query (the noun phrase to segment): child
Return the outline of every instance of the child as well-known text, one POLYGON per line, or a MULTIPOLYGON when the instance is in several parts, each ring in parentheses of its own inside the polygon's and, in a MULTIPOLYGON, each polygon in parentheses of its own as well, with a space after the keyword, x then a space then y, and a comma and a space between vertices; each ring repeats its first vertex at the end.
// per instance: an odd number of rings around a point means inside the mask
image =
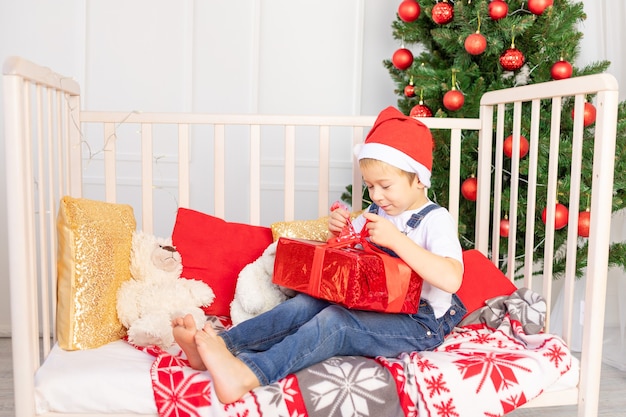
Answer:
MULTIPOLYGON (((454 223, 448 211, 432 203, 427 197, 432 165, 432 136, 427 127, 415 119, 407 117, 391 106, 381 112, 359 152, 358 159, 364 182, 374 203, 368 212, 354 220, 356 231, 365 225, 371 242, 399 256, 424 279, 419 310, 416 314, 392 314, 348 309, 301 293, 265 313, 218 334, 208 325, 198 332, 191 316, 174 319, 173 324, 174 337, 185 353, 192 368, 210 371, 218 399, 224 403, 234 402, 255 387, 272 383, 294 372, 337 355, 350 355, 395 357, 402 352, 430 350, 438 346, 464 315, 466 310, 454 293, 461 285, 463 268, 461 249, 454 223)), ((346 224, 349 214, 345 209, 338 208, 330 214, 329 231, 337 236, 346 224)))

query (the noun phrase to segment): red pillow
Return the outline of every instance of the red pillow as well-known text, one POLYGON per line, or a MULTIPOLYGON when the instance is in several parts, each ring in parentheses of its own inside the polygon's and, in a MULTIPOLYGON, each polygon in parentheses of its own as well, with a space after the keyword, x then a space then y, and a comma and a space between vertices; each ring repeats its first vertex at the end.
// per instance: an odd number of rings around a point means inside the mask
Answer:
POLYGON ((233 299, 237 280, 240 271, 248 264, 256 260, 273 241, 271 228, 237 223, 227 222, 222 219, 196 211, 179 207, 172 235, 172 242, 181 255, 183 266, 182 277, 200 280, 208 284, 213 290, 216 296, 214 302, 209 306, 204 308, 206 315, 230 316, 230 305, 233 299))
POLYGON ((456 293, 467 309, 467 315, 481 307, 485 306, 485 301, 497 296, 512 294, 517 288, 514 283, 510 280, 486 257, 479 250, 472 249, 463 252, 464 269, 463 280, 460 288, 456 293))

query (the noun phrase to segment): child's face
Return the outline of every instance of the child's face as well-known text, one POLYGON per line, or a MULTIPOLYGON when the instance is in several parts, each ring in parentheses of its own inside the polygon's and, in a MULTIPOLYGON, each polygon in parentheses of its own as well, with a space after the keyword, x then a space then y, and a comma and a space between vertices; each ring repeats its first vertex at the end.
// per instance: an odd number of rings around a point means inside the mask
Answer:
POLYGON ((361 171, 364 182, 368 189, 369 195, 372 200, 389 215, 394 216, 400 214, 405 211, 419 208, 429 200, 427 200, 424 186, 417 177, 411 182, 405 174, 400 170, 392 166, 382 163, 368 164, 361 167, 361 171))

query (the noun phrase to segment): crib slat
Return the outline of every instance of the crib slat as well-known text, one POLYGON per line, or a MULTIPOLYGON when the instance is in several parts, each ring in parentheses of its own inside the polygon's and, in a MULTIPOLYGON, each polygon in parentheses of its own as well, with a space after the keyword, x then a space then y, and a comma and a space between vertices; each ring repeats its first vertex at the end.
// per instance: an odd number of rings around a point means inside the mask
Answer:
POLYGON ((448 195, 449 195, 449 205, 448 209, 455 223, 458 224, 459 214, 460 177, 461 155, 461 129, 452 129, 450 137, 450 165, 449 169, 450 175, 448 195))
MULTIPOLYGON (((46 131, 44 136, 42 133, 42 140, 45 144, 43 148, 47 149, 46 155, 45 168, 45 180, 41 184, 46 184, 45 188, 47 193, 41 192, 42 204, 46 209, 42 212, 41 229, 41 248, 42 258, 55 259, 56 255, 56 247, 53 243, 56 229, 54 205, 54 192, 55 188, 53 180, 55 174, 53 157, 54 147, 53 124, 52 90, 46 88, 45 93, 45 102, 42 104, 45 109, 46 123, 46 131)), ((42 318, 41 323, 42 331, 42 335, 49 335, 51 332, 51 322, 50 288, 55 288, 52 281, 52 271, 47 268, 41 268, 41 312, 42 318)), ((50 337, 43 337, 42 341, 43 345, 43 350, 47 352, 50 348, 50 337)))
MULTIPOLYGON (((500 217, 502 216, 502 195, 503 173, 503 155, 504 121, 506 114, 504 103, 497 106, 496 123, 496 140, 495 145, 496 149, 495 158, 493 196, 493 216, 492 245, 491 249, 494 262, 499 262, 500 256, 500 240, 499 229, 495 226, 499 224, 500 217)), ((481 143, 480 147, 485 146, 481 143)), ((491 176, 491 173, 486 174, 491 176)))
MULTIPOLYGON (((508 241, 508 251, 507 272, 510 279, 515 281, 515 277, 517 266, 516 248, 517 236, 518 208, 520 173, 520 158, 519 154, 520 150, 521 132, 522 102, 516 101, 513 105, 513 119, 511 168, 509 185, 510 183, 509 212, 508 214, 510 223, 508 241)), ((497 153, 503 155, 502 151, 497 153)))
POLYGON ((259 125, 252 125, 250 133, 250 215, 249 220, 252 225, 260 225, 261 207, 261 177, 260 173, 261 169, 261 129, 259 125))
POLYGON ((223 124, 216 124, 214 127, 214 153, 213 157, 214 169, 214 213, 216 217, 224 218, 225 214, 225 128, 223 124))
MULTIPOLYGON (((574 121, 572 140, 572 151, 570 175, 570 194, 568 207, 569 211, 568 224, 573 226, 568 227, 568 233, 566 247, 566 266, 563 289, 564 296, 563 311, 563 317, 566 318, 572 317, 573 312, 574 294, 574 286, 576 278, 576 254, 578 243, 578 235, 577 227, 580 208, 580 195, 582 164, 583 136, 583 117, 584 95, 577 95, 575 98, 575 114, 577 115, 574 121)), ((562 336, 566 342, 570 342, 573 323, 569 320, 562 324, 563 330, 562 336)))
POLYGON ((330 205, 329 201, 330 173, 330 126, 320 126, 319 131, 319 151, 318 184, 318 213, 319 217, 327 215, 330 205))
MULTIPOLYGON (((352 174, 352 210, 357 211, 361 209, 362 205, 362 195, 361 191, 363 188, 363 184, 361 175, 359 169, 353 169, 352 174)), ((352 138, 351 149, 354 149, 357 145, 362 143, 364 139, 363 136, 363 128, 355 127, 352 131, 352 138)))
POLYGON ((294 220, 295 212, 294 208, 295 202, 295 170, 296 160, 295 137, 295 126, 289 125, 285 127, 285 147, 284 170, 284 216, 287 222, 294 220))
MULTIPOLYGON (((527 190, 527 200, 526 213, 536 213, 536 207, 537 187, 538 165, 539 135, 541 108, 541 100, 532 100, 529 142, 529 166, 527 190)), ((533 278, 535 234, 535 222, 536 220, 534 216, 526 216, 526 223, 525 249, 524 260, 524 285, 529 288, 533 288, 533 278)))
MULTIPOLYGON (((493 134, 493 107, 489 106, 481 106, 480 110, 481 130, 479 141, 479 150, 477 176, 478 181, 476 207, 476 226, 475 247, 486 256, 489 255, 490 218, 491 198, 491 156, 493 144, 492 136, 493 134)), ((497 263, 497 255, 493 253, 491 257, 492 262, 497 263)), ((497 245, 494 244, 494 250, 497 250, 497 245)), ((497 133, 496 140, 501 136, 497 133)), ((497 200, 494 195, 494 205, 497 200)))
POLYGON ((104 157, 104 166, 105 174, 104 172, 105 184, 105 199, 107 202, 114 203, 117 201, 116 190, 116 136, 115 125, 112 123, 104 123, 104 139, 105 141, 103 145, 104 157))
POLYGON ((179 124, 178 129, 178 197, 179 207, 190 207, 190 170, 189 163, 190 159, 189 128, 189 124, 179 124))
MULTIPOLYGON (((542 294, 546 300, 552 300, 552 282, 554 257, 555 223, 555 206, 557 202, 558 184, 558 166, 559 158, 550 158, 548 165, 548 180, 547 189, 545 233, 543 287, 542 294)), ((556 97, 552 99, 551 111, 550 144, 550 155, 559 155, 560 122, 562 101, 561 97, 556 97)), ((551 303, 547 303, 547 311, 545 329, 550 332, 551 324, 550 314, 551 312, 551 303)))
POLYGON ((152 124, 145 123, 141 125, 141 153, 142 157, 141 162, 141 196, 142 230, 148 233, 153 233, 153 215, 154 211, 153 196, 153 189, 154 185, 153 176, 153 128, 152 124))

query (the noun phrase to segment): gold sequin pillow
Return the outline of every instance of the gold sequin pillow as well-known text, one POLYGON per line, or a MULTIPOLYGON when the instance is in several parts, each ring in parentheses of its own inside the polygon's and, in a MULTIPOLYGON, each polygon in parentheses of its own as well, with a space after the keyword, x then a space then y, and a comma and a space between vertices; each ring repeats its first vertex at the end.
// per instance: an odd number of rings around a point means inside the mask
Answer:
MULTIPOLYGON (((328 224, 329 216, 325 216, 318 219, 312 220, 298 220, 286 222, 277 222, 270 225, 274 241, 278 240, 281 237, 295 238, 319 241, 325 241, 329 238, 328 224)), ((357 217, 362 211, 351 213, 351 218, 353 219, 357 217)))
POLYGON ((125 336, 125 329, 118 320, 116 306, 117 291, 122 282, 130 278, 129 266, 132 237, 136 224, 132 207, 128 205, 108 203, 86 199, 79 199, 66 196, 61 199, 57 223, 58 236, 57 283, 57 336, 60 347, 66 350, 80 350, 98 347, 125 336))

